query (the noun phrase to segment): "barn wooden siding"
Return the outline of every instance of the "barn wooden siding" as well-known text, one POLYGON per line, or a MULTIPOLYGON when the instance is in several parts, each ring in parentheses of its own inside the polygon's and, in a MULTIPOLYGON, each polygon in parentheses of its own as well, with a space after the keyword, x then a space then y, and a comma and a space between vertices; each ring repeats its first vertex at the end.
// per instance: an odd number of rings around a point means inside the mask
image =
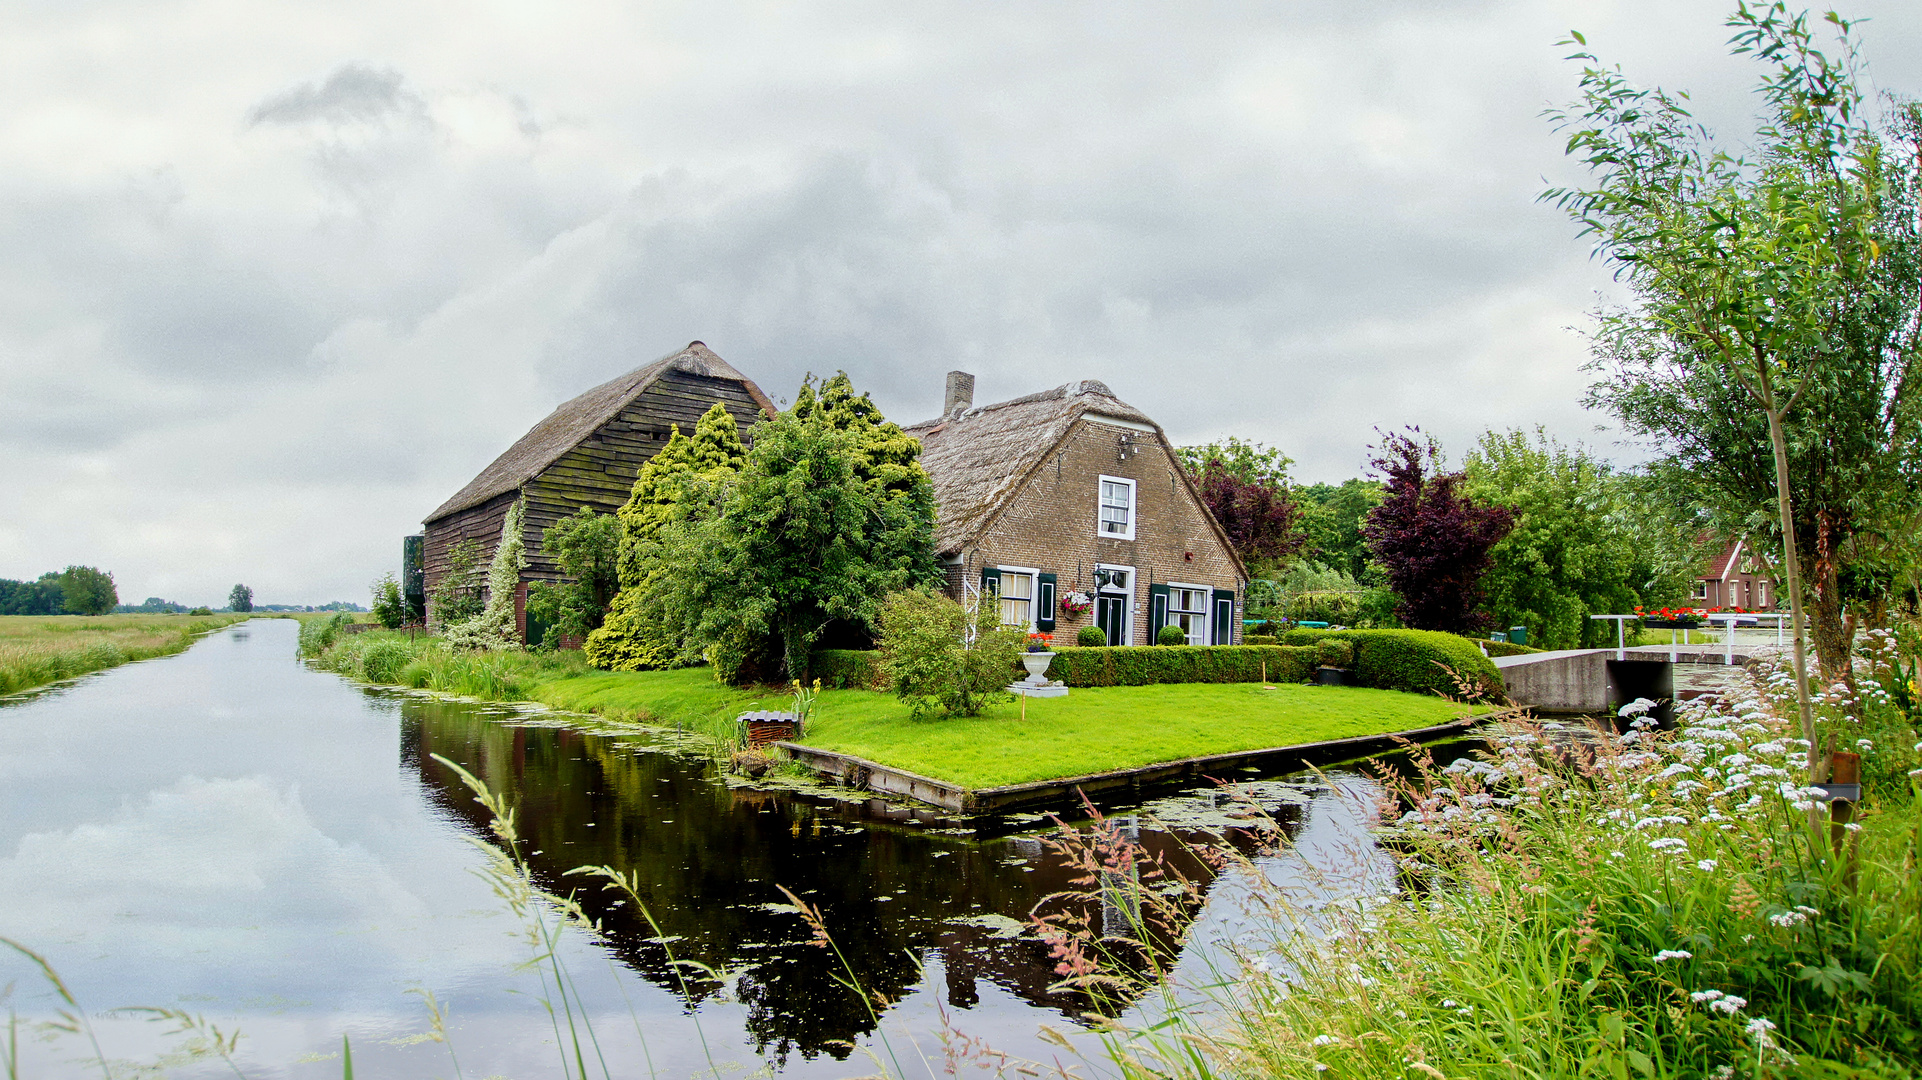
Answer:
POLYGON ((741 382, 675 370, 662 372, 642 394, 515 491, 505 492, 476 505, 426 523, 425 572, 429 594, 447 570, 447 549, 463 538, 480 542, 486 559, 490 559, 498 543, 506 513, 522 492, 528 498, 524 541, 528 563, 521 579, 557 581, 565 576, 540 547, 542 531, 586 505, 599 513, 613 513, 628 500, 640 467, 665 445, 674 425, 690 436, 701 416, 719 400, 735 418, 745 441, 750 427, 763 416, 761 408, 741 382))

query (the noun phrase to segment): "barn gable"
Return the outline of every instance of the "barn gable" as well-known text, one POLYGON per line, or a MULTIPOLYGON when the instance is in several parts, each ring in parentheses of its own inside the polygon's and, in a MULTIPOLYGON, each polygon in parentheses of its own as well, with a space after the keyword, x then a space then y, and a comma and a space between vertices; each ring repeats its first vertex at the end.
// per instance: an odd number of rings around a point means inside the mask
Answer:
POLYGON ((703 413, 719 401, 733 414, 743 433, 763 416, 774 415, 774 405, 756 385, 698 341, 677 352, 596 387, 559 406, 425 520, 424 568, 428 592, 446 569, 446 551, 459 540, 475 539, 489 555, 498 542, 506 511, 522 494, 527 498, 525 580, 554 580, 564 575, 540 547, 541 531, 584 506, 610 514, 626 502, 640 467, 665 445, 674 426, 690 434, 703 413))

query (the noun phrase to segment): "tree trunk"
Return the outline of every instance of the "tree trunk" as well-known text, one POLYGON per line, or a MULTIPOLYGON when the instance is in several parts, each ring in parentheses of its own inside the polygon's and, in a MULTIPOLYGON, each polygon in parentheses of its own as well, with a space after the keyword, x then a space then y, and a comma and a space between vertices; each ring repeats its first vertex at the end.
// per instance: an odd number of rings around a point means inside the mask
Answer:
POLYGON ((1851 656, 1854 623, 1844 611, 1836 559, 1825 560, 1816 568, 1812 591, 1811 632, 1821 677, 1826 686, 1840 681, 1852 685, 1851 656))
MULTIPOLYGON (((1803 736, 1808 743, 1807 762, 1812 782, 1819 779, 1820 750, 1818 746, 1807 676, 1807 643, 1804 618, 1801 576, 1790 500, 1789 467, 1782 412, 1771 404, 1765 406, 1776 467, 1778 511, 1784 544, 1784 568, 1794 630, 1794 668, 1798 709, 1803 736)), ((1810 809, 1810 824, 1817 824, 1816 810, 1810 809)))

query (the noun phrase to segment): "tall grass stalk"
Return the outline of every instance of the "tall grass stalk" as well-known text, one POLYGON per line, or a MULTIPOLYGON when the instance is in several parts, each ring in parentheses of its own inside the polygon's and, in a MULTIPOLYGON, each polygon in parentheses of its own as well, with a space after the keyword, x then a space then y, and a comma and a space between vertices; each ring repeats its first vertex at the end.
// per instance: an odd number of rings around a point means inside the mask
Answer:
MULTIPOLYGON (((1813 800, 1790 686, 1767 668, 1744 701, 1684 708, 1673 733, 1642 724, 1622 735, 1548 722, 1512 724, 1484 754, 1443 767, 1417 752, 1409 775, 1384 775, 1379 815, 1396 885, 1387 891, 1334 880, 1289 889, 1271 879, 1264 861, 1219 848, 1222 871, 1244 883, 1257 918, 1230 945, 1225 969, 1188 988, 1162 1021, 1106 1034, 1108 1063, 1126 1077, 1718 1077, 1815 1077, 1911 1080, 1922 1053, 1922 884, 1915 873, 1922 807, 1908 774, 1877 787, 1861 821, 1858 874, 1805 824, 1813 800)), ((1044 924, 1067 980, 1088 988, 1140 986, 1153 937, 1096 945, 1096 929, 1059 919, 1044 924)), ((1915 754, 1913 719, 1875 703, 1831 697, 1829 725, 1857 733, 1867 775, 1887 775, 1915 754)), ((1096 838, 1082 886, 1095 895, 1134 874, 1140 854, 1096 838)), ((1159 891, 1143 881, 1142 902, 1159 891)))

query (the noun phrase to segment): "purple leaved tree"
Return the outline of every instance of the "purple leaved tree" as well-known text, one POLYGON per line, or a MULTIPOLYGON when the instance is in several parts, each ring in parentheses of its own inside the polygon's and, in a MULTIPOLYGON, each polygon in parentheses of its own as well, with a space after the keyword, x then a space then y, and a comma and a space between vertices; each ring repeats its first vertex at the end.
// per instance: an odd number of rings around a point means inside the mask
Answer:
POLYGON ((1490 549, 1508 534, 1514 523, 1508 507, 1477 504, 1460 492, 1464 474, 1444 471, 1439 448, 1431 437, 1416 443, 1418 429, 1386 435, 1370 467, 1384 482, 1384 500, 1369 516, 1361 532, 1399 599, 1397 615, 1410 628, 1462 633, 1482 629, 1487 618, 1480 610, 1480 580, 1491 564, 1490 549))
POLYGON ((1245 563, 1274 562, 1300 551, 1307 539, 1300 529, 1300 507, 1285 486, 1270 477, 1242 477, 1215 456, 1205 462, 1197 482, 1202 500, 1222 527, 1232 547, 1245 563))

